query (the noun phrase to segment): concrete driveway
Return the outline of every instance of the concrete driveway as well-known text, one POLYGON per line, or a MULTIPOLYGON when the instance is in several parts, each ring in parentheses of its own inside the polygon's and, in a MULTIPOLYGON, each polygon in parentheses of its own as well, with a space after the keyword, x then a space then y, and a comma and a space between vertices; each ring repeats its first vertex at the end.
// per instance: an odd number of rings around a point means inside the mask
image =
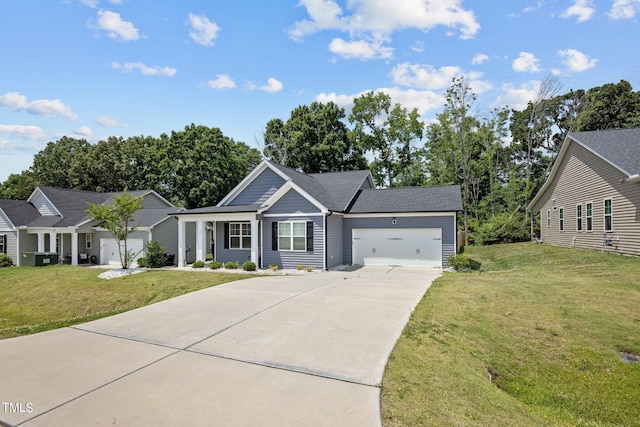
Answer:
POLYGON ((115 425, 330 426, 379 426, 381 422, 379 409, 380 385, 388 357, 410 314, 440 270, 367 267, 351 272, 333 272, 296 276, 270 276, 229 283, 189 294, 115 316, 69 328, 0 341, 0 425, 48 426, 115 425))

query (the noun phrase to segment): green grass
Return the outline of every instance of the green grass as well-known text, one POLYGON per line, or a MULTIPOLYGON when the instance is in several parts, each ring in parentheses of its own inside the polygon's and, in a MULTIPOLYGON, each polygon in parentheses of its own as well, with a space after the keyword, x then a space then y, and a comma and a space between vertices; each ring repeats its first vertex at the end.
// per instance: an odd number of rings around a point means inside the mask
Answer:
POLYGON ((525 243, 482 247, 468 247, 464 253, 483 268, 466 273, 446 273, 434 283, 416 309, 391 355, 382 386, 382 412, 384 426, 487 426, 640 426, 640 363, 625 363, 620 358, 619 351, 640 355, 640 259, 591 251, 525 243))
POLYGON ((0 339, 49 330, 93 320, 147 305, 186 293, 232 281, 252 277, 245 274, 230 274, 226 273, 153 270, 142 273, 109 280, 101 279, 97 276, 106 270, 66 266, 49 266, 45 267, 22 267, 0 268, 0 339))

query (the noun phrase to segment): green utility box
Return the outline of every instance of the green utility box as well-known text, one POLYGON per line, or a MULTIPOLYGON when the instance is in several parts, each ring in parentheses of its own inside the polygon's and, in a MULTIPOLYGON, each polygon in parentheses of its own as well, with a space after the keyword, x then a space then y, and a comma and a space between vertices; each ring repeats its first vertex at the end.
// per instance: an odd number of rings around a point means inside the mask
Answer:
POLYGON ((42 266, 53 265, 58 263, 58 254, 54 252, 26 252, 22 253, 21 266, 42 266))

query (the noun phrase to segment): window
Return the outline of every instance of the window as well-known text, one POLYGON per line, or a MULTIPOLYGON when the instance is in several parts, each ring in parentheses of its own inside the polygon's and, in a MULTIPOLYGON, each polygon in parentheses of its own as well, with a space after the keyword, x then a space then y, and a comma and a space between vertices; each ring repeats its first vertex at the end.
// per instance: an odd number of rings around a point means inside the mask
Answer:
POLYGON ((92 235, 90 234, 86 234, 85 237, 85 245, 86 249, 91 249, 92 241, 92 235))
POLYGON ((586 204, 586 230, 588 231, 592 231, 593 227, 593 213, 592 204, 591 202, 586 204))
POLYGON ((234 249, 247 249, 251 248, 251 225, 248 223, 229 223, 229 248, 234 249))
POLYGON ((278 244, 279 250, 307 251, 306 245, 307 237, 306 233, 307 229, 307 222, 278 222, 278 244))
POLYGON ((5 235, 0 235, 0 253, 6 254, 7 252, 7 236, 5 235))
POLYGON ((582 205, 578 204, 577 206, 576 204, 576 230, 578 231, 582 231, 583 227, 582 209, 582 205))
POLYGON ((604 231, 611 231, 613 230, 612 223, 612 199, 605 199, 604 202, 604 231))
POLYGON ((559 230, 562 231, 564 230, 564 208, 559 208, 559 230))
POLYGON ((549 210, 547 210, 547 228, 550 228, 551 226, 551 211, 549 210))

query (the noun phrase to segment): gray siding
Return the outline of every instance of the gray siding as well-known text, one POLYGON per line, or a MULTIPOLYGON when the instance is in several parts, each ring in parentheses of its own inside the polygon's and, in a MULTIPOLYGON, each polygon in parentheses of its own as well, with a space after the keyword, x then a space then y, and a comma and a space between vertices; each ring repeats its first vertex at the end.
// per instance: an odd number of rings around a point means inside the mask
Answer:
POLYGON ((152 240, 157 241, 164 247, 167 253, 177 254, 178 248, 178 236, 177 238, 178 230, 177 220, 174 216, 155 226, 152 231, 152 240))
POLYGON ((262 203, 266 200, 273 194, 283 185, 285 181, 271 169, 267 168, 259 175, 239 194, 226 205, 245 205, 258 203, 262 203))
POLYGON ((552 183, 533 208, 534 213, 540 211, 540 233, 543 242, 556 245, 596 249, 603 249, 604 235, 604 199, 612 198, 613 231, 606 235, 612 239, 613 246, 604 246, 604 251, 640 255, 640 183, 620 182, 627 176, 577 143, 571 142, 559 167, 552 183), (593 205, 593 231, 586 231, 586 205, 590 201, 593 205), (583 213, 583 231, 577 231, 576 204, 581 204, 583 213), (564 207, 564 231, 559 231, 559 209, 564 207), (547 227, 547 209, 551 216, 550 227, 547 227))
POLYGON ((297 268, 297 266, 309 266, 318 269, 324 269, 324 249, 323 216, 294 217, 282 216, 280 217, 269 217, 264 219, 262 237, 263 245, 263 260, 262 265, 266 267, 272 264, 278 265, 281 268, 297 268), (272 223, 279 221, 313 221, 314 225, 313 230, 313 251, 286 251, 272 250, 272 223))
POLYGON ((36 209, 40 212, 40 214, 44 216, 48 216, 55 215, 55 209, 53 206, 46 198, 43 194, 39 192, 35 199, 32 203, 36 209))
POLYGON ((3 211, 0 208, 0 231, 13 229, 13 226, 12 226, 10 221, 3 211))
MULTIPOLYGON (((38 248, 37 235, 33 234, 29 234, 24 230, 19 230, 19 243, 18 251, 17 256, 19 260, 20 254, 26 252, 36 252, 38 248)), ((14 264, 19 265, 16 261, 14 258, 14 264)))
POLYGON ((344 221, 342 216, 336 214, 327 217, 327 268, 333 268, 343 264, 344 260, 343 251, 344 246, 343 243, 343 223, 344 221))
POLYGON ((162 209, 171 207, 172 206, 155 194, 151 193, 145 196, 142 201, 142 205, 144 209, 162 209))
POLYGON ((394 215, 390 215, 387 217, 349 217, 344 219, 344 238, 343 236, 344 247, 343 251, 345 264, 352 264, 352 230, 362 228, 376 229, 383 228, 438 228, 442 229, 442 265, 446 266, 450 255, 455 254, 456 249, 455 246, 456 222, 454 216, 433 216, 411 217, 396 217, 397 222, 394 226, 391 221, 394 215))
POLYGON ((239 266, 246 261, 251 261, 251 249, 225 249, 224 236, 224 222, 217 222, 216 227, 216 237, 215 241, 216 261, 224 263, 229 261, 238 262, 239 266))
POLYGON ((295 190, 289 190, 286 194, 275 203, 266 213, 269 214, 282 214, 305 213, 316 213, 320 212, 319 209, 312 204, 295 190))
POLYGON ((19 257, 17 243, 17 237, 18 231, 15 230, 11 231, 0 231, 0 235, 5 235, 6 254, 11 258, 14 265, 18 265, 19 257))

